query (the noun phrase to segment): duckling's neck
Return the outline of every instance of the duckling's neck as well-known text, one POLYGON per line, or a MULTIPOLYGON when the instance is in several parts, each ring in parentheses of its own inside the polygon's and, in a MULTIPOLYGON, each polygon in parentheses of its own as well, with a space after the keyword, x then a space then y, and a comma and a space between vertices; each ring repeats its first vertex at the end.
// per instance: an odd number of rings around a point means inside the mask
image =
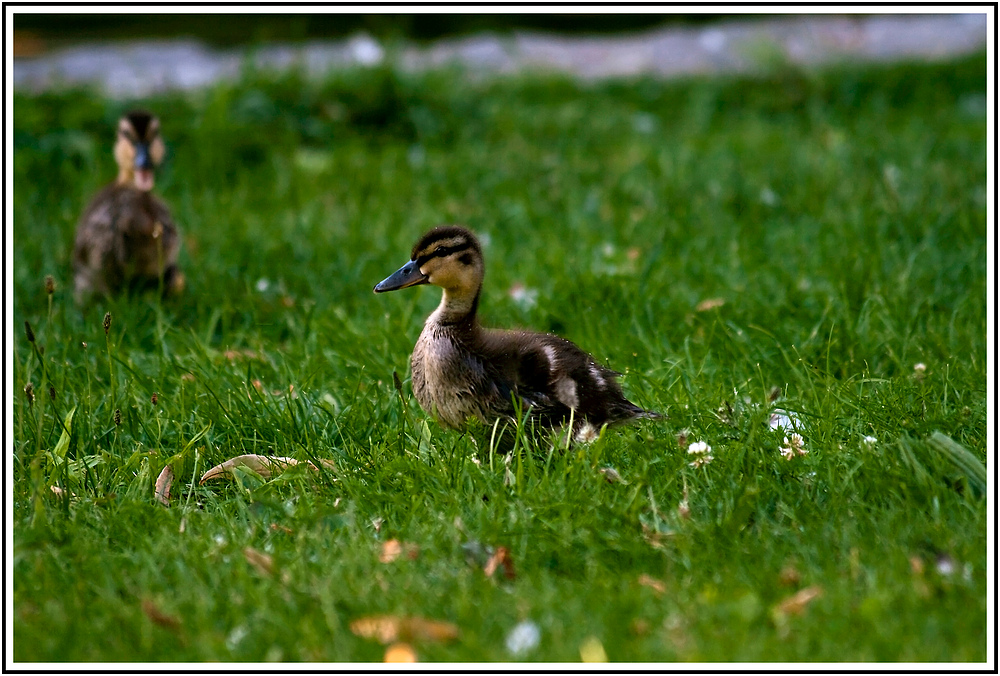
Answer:
POLYGON ((438 307, 427 321, 444 326, 471 324, 475 322, 479 299, 479 289, 472 293, 447 289, 443 289, 442 299, 438 307))

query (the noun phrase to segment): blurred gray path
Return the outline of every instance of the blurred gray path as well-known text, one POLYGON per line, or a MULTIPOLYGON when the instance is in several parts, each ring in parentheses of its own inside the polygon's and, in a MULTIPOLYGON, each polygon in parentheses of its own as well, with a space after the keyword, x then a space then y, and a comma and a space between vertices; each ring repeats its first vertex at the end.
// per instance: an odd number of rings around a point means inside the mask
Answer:
POLYGON ((922 15, 791 15, 785 18, 750 21, 731 20, 706 27, 672 27, 618 36, 568 37, 537 33, 516 33, 508 37, 488 34, 439 41, 427 47, 404 45, 388 50, 369 36, 359 35, 346 40, 285 45, 271 44, 248 50, 212 50, 198 42, 185 40, 97 43, 13 60, 13 79, 16 90, 39 91, 73 85, 93 85, 116 97, 139 97, 158 92, 199 88, 223 79, 235 79, 245 67, 278 71, 301 67, 309 76, 320 76, 332 70, 391 62, 406 70, 421 70, 456 63, 475 74, 510 73, 536 69, 568 73, 584 78, 627 77, 647 74, 664 77, 729 72, 744 73, 782 61, 805 66, 856 60, 879 61, 950 58, 985 48, 987 37, 986 13, 922 15))

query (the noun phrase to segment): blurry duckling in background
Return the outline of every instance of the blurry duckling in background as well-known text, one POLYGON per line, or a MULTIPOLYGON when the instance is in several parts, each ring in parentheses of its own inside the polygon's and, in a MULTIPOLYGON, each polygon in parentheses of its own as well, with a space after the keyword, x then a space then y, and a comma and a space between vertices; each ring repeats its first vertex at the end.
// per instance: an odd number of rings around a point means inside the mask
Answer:
POLYGON ((117 180, 97 193, 84 212, 78 225, 73 256, 76 300, 82 303, 93 294, 113 294, 129 289, 157 288, 161 282, 164 294, 180 293, 184 286, 184 277, 177 265, 180 237, 166 204, 151 192, 155 181, 154 171, 163 160, 165 149, 161 136, 159 119, 145 111, 136 110, 126 114, 118 122, 114 154, 118 169, 117 180))
POLYGON ((484 262, 481 247, 473 233, 461 226, 440 226, 426 233, 413 248, 410 261, 374 288, 375 294, 430 283, 443 288, 442 302, 426 321, 411 356, 412 387, 420 406, 446 428, 462 429, 470 417, 492 426, 497 420, 513 420, 516 412, 512 394, 534 422, 551 429, 572 423, 571 435, 578 443, 594 440, 602 427, 641 418, 659 419, 664 416, 633 404, 624 395, 616 378, 619 374, 595 362, 593 358, 571 342, 554 335, 517 330, 492 330, 481 327, 476 317, 484 273, 484 262))

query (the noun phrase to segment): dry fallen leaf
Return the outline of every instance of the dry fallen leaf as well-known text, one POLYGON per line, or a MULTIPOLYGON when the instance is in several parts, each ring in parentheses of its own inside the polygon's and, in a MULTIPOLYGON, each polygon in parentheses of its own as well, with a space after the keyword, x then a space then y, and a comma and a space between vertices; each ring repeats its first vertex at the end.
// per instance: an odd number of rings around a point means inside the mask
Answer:
POLYGON ((497 568, 502 565, 505 579, 511 580, 515 579, 516 575, 514 568, 513 562, 508 549, 500 545, 484 566, 484 572, 487 577, 492 577, 497 568))
POLYGON ((405 617, 388 615, 363 617, 351 622, 350 629, 357 636, 368 639, 374 639, 384 644, 393 643, 397 641, 411 641, 420 640, 436 642, 444 642, 457 638, 459 633, 458 627, 454 624, 417 617, 405 617))
POLYGON ((164 612, 150 599, 142 599, 141 606, 143 612, 151 621, 160 626, 168 629, 174 631, 180 628, 180 620, 175 617, 164 612))
MULTIPOLYGON (((201 478, 200 483, 203 484, 210 480, 229 477, 233 475, 233 470, 238 467, 250 469, 264 478, 268 478, 302 462, 294 458, 278 456, 267 456, 255 454, 247 454, 237 456, 211 468, 201 478)), ((318 460, 326 469, 331 470, 336 469, 333 461, 325 459, 318 460)), ((311 462, 305 460, 305 464, 314 470, 319 469, 311 462)))
POLYGON ((815 585, 800 590, 794 594, 774 606, 774 612, 783 615, 800 615, 809 603, 822 594, 822 588, 815 585))
POLYGON ((402 543, 398 540, 394 538, 383 543, 379 557, 380 563, 389 563, 395 560, 401 555, 405 553, 410 560, 414 560, 418 557, 419 549, 417 545, 410 543, 402 543))
POLYGON ((272 575, 273 571, 273 559, 270 555, 261 552, 250 547, 245 547, 243 553, 247 562, 263 575, 268 576, 272 575))
POLYGON ((394 643, 387 648, 383 661, 386 663, 415 663, 419 661, 413 648, 409 645, 405 643, 394 643))
POLYGON ((154 495, 156 500, 169 507, 170 491, 174 475, 173 471, 170 465, 165 465, 155 481, 155 491, 154 495))
POLYGON ((396 539, 391 539, 383 543, 379 559, 381 563, 389 563, 393 561, 401 555, 403 548, 401 543, 396 539))
POLYGON ((649 587, 659 594, 665 593, 666 589, 665 584, 661 581, 654 578, 646 574, 641 574, 638 579, 638 584, 649 587))
POLYGON ((697 304, 695 310, 698 312, 705 312, 722 306, 726 301, 722 298, 710 298, 702 301, 697 304))

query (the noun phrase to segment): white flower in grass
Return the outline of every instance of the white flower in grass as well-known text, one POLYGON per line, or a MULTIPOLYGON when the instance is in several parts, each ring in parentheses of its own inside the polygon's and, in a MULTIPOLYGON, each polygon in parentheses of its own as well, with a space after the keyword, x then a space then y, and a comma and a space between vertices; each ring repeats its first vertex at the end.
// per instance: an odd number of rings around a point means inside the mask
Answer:
POLYGON ((508 651, 515 657, 521 657, 533 650, 539 645, 541 635, 539 627, 533 622, 529 620, 525 620, 516 625, 507 636, 505 643, 508 651))
POLYGON ((783 438, 783 445, 780 449, 781 455, 787 460, 791 460, 797 455, 804 455, 809 452, 804 448, 804 439, 799 433, 793 433, 783 438))
POLYGON ((537 289, 527 287, 521 282, 515 282, 508 291, 508 295, 512 300, 523 308, 528 309, 532 307, 537 303, 538 293, 537 289))
POLYGON ((714 460, 713 456, 709 454, 705 454, 699 456, 693 461, 688 464, 694 468, 698 468, 709 463, 714 460))
POLYGON ((698 441, 690 444, 687 450, 688 454, 700 455, 705 454, 709 454, 712 450, 710 445, 703 441, 698 441))
POLYGON ((873 446, 877 443, 877 439, 872 436, 866 435, 862 440, 865 445, 869 447, 873 446))
POLYGON ((914 369, 915 373, 921 375, 926 372, 927 366, 922 362, 914 365, 914 369))
POLYGON ((693 461, 688 464, 692 467, 699 468, 715 459, 711 454, 711 446, 702 440, 688 445, 687 453, 697 456, 693 461))

